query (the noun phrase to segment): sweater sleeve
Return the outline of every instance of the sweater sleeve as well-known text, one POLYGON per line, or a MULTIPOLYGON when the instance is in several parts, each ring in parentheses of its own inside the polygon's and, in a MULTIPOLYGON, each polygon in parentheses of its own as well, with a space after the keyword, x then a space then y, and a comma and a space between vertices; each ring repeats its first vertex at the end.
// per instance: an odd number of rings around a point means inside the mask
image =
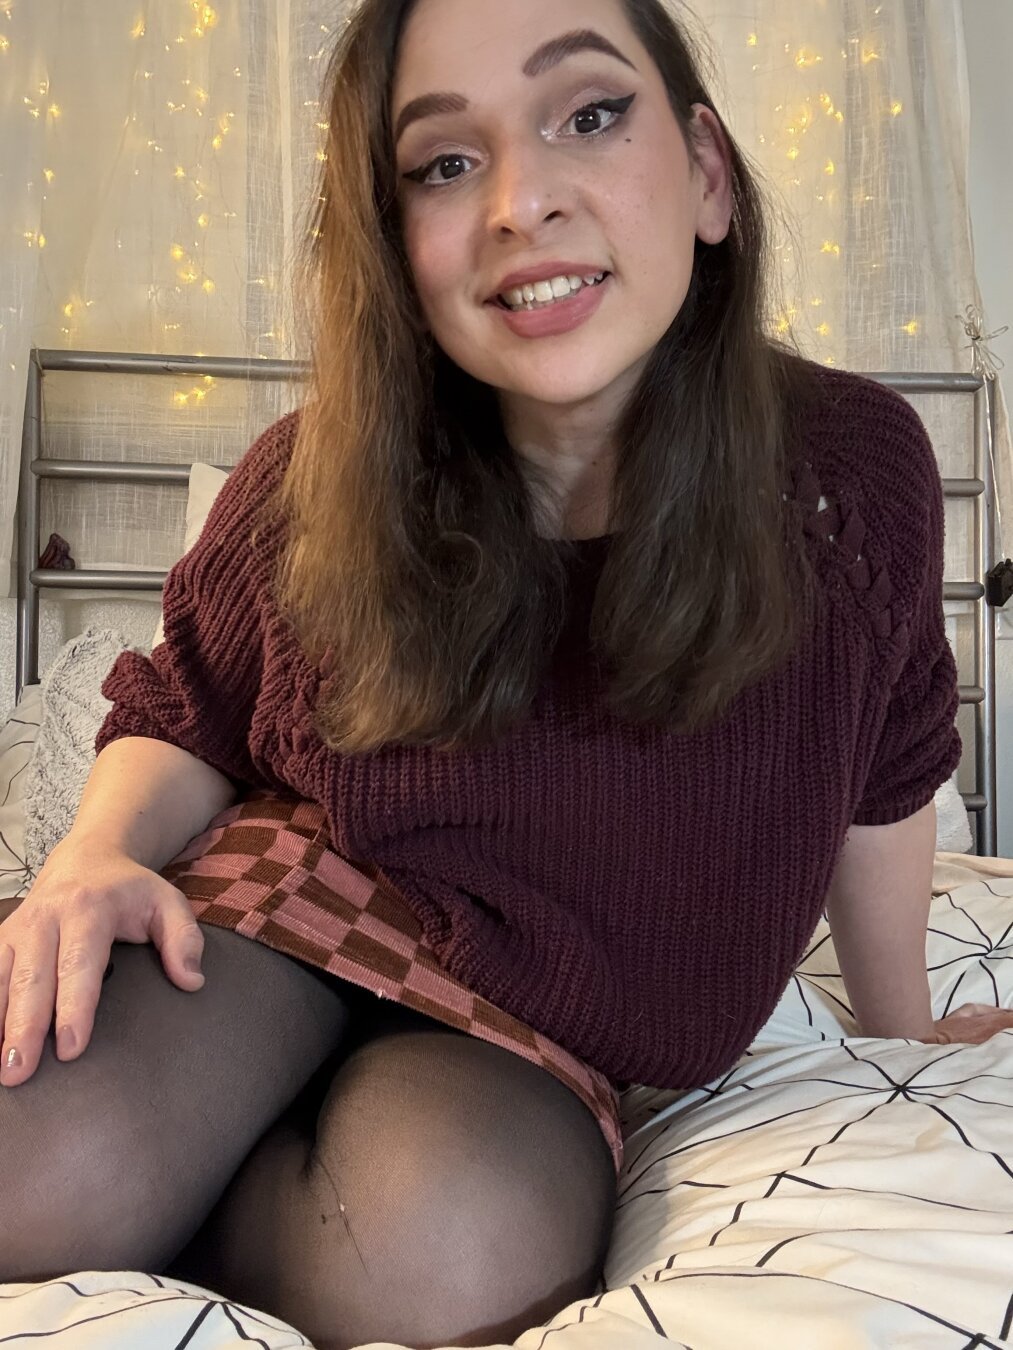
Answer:
POLYGON ((895 523, 895 538, 904 541, 907 555, 894 566, 911 578, 910 641, 907 656, 892 690, 877 745, 853 821, 857 825, 886 825, 902 820, 926 806, 960 763, 963 745, 955 721, 959 704, 958 669, 945 629, 943 595, 945 514, 942 482, 934 450, 920 417, 907 405, 910 429, 896 445, 913 477, 891 500, 903 514, 895 523))
POLYGON ((263 637, 271 548, 261 543, 251 548, 250 535, 258 509, 281 479, 294 436, 296 414, 290 414, 267 429, 242 458, 218 492, 198 541, 169 572, 163 590, 164 639, 148 657, 134 650, 121 653, 103 682, 102 694, 113 703, 95 739, 96 754, 115 739, 131 736, 149 737, 177 745, 223 773, 237 787, 279 787, 254 765, 249 748, 250 728, 265 665, 263 637))

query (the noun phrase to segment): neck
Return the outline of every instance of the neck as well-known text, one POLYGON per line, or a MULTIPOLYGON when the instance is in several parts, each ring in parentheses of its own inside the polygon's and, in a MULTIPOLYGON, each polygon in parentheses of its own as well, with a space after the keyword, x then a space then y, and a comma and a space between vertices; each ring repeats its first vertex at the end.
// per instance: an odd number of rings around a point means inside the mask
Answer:
POLYGON ((562 407, 513 396, 500 399, 505 434, 523 468, 531 466, 531 484, 542 519, 540 533, 547 537, 588 538, 603 536, 608 528, 608 513, 615 468, 615 452, 612 422, 603 419, 600 408, 591 407, 593 400, 562 407))

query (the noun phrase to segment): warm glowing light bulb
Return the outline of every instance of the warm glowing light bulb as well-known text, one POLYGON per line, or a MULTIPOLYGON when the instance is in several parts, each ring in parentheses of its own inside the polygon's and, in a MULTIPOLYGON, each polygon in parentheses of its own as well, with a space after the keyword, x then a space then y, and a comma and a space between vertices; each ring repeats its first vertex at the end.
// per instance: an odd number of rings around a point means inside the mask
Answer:
POLYGON ((176 261, 180 261, 185 255, 184 249, 179 244, 173 244, 170 250, 171 257, 176 261))
POLYGON ((747 45, 752 46, 756 46, 758 42, 757 33, 750 33, 747 38, 747 45))
POLYGON ((45 178, 46 176, 47 183, 52 183, 54 176, 54 172, 50 169, 44 169, 43 171, 45 178))
POLYGON ((893 116, 897 116, 903 111, 903 105, 901 101, 898 100, 891 103, 890 111, 893 116))
POLYGON ((145 22, 143 18, 140 18, 136 23, 130 34, 132 38, 139 39, 145 35, 145 22))
POLYGON ((919 326, 919 321, 913 320, 902 326, 903 330, 909 335, 914 335, 918 332, 919 326))
POLYGON ((223 141, 222 135, 218 134, 212 139, 211 145, 217 150, 220 149, 223 141))
POLYGON ((205 213, 203 213, 197 217, 197 224, 202 228, 207 228, 210 222, 210 217, 205 213))
POLYGON ((54 103, 49 106, 48 111, 49 115, 55 119, 61 116, 61 108, 56 104, 54 103))
POLYGON ((215 289, 215 283, 207 277, 202 284, 202 288, 208 296, 213 293, 215 289))
POLYGON ((6 37, 0 35, 0 53, 5 53, 9 51, 10 43, 6 37))

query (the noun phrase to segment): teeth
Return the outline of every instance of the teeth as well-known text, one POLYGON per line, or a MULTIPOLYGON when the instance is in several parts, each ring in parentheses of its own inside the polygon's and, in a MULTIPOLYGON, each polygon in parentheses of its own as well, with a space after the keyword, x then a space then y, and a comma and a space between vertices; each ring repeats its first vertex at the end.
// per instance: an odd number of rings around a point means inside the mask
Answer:
POLYGON ((531 308, 566 298, 571 294, 587 286, 593 285, 603 280, 606 273, 602 272, 581 277, 577 275, 562 276, 504 291, 501 297, 511 309, 531 308))

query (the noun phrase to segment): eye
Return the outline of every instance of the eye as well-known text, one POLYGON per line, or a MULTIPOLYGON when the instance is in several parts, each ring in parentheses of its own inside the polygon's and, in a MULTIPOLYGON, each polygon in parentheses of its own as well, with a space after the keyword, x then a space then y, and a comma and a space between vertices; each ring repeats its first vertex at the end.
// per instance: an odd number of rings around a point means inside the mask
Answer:
MULTIPOLYGON (((632 94, 623 98, 597 100, 578 109, 564 126, 583 118, 584 128, 578 132, 578 139, 590 140, 606 135, 620 123, 637 95, 632 94), (587 119, 599 118, 604 114, 609 114, 612 119, 604 126, 587 126, 587 119)), ((469 162, 468 157, 458 153, 452 153, 437 157, 424 166, 402 175, 407 179, 429 188, 437 188, 459 180, 462 174, 456 172, 450 177, 442 177, 437 181, 431 181, 430 176, 433 171, 442 173, 444 166, 461 164, 469 162)))
MULTIPOLYGON (((436 187, 440 184, 429 182, 429 175, 433 170, 449 164, 459 164, 467 161, 467 157, 460 154, 448 154, 439 156, 428 164, 413 171, 408 172, 403 175, 406 179, 413 181, 428 187, 436 187)), ((455 181, 458 175, 454 174, 454 177, 441 179, 444 184, 455 181)))
POLYGON ((567 124, 577 119, 600 116, 602 112, 611 114, 614 119, 602 127, 583 127, 590 134, 580 137, 588 140, 593 137, 603 135, 614 128, 620 120, 622 120, 637 95, 631 95, 620 99, 598 100, 579 109, 572 115, 567 124))

